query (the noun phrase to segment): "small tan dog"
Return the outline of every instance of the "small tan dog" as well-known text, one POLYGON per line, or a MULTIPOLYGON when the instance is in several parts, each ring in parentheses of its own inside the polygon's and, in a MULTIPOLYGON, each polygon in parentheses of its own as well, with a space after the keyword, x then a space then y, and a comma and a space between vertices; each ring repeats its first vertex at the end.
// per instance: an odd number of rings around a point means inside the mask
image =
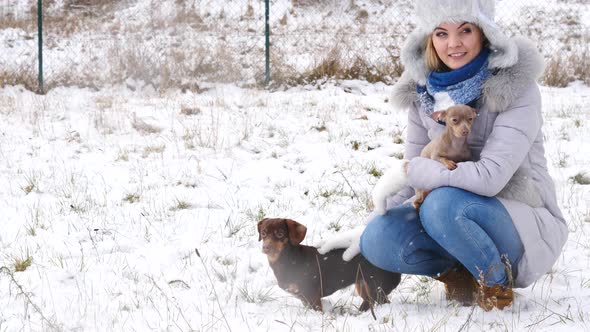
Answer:
MULTIPOLYGON (((477 115, 474 109, 466 105, 456 105, 448 108, 447 110, 435 113, 438 117, 438 120, 442 120, 447 123, 444 132, 425 146, 421 153, 421 157, 429 158, 440 162, 450 170, 457 168, 457 162, 461 162, 471 160, 471 152, 467 143, 467 139, 471 129, 474 120, 477 115)), ((416 189, 416 196, 413 205, 418 211, 429 191, 426 190, 416 189)))

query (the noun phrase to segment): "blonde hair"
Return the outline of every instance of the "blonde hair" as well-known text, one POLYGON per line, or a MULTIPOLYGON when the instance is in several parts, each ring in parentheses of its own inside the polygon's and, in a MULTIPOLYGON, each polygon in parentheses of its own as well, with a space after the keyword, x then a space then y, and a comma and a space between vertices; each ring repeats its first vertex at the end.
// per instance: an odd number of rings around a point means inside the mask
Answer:
MULTIPOLYGON (((430 33, 426 39, 425 51, 424 56, 424 60, 428 69, 431 71, 448 71, 449 69, 442 61, 439 57, 434 47, 433 40, 433 33, 430 33)), ((483 45, 484 48, 490 46, 490 43, 480 27, 476 25, 474 25, 479 31, 481 33, 483 45)))
POLYGON ((426 45, 424 57, 424 60, 428 69, 431 71, 445 71, 449 69, 440 59, 435 50, 433 42, 432 33, 427 36, 426 41, 426 45))

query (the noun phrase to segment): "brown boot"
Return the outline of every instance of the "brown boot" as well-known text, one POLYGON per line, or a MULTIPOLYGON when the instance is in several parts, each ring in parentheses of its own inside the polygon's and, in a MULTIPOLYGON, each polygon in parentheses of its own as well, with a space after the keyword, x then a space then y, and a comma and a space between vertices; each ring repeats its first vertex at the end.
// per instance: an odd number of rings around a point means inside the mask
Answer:
POLYGON ((435 279, 445 283, 445 291, 447 300, 452 300, 460 302, 462 305, 467 306, 472 305, 475 301, 476 294, 477 294, 479 285, 477 281, 465 267, 461 265, 457 265, 435 279))
POLYGON ((493 286, 481 286, 477 294, 477 301, 478 305, 486 311, 490 311, 494 308, 498 308, 499 310, 503 310, 507 306, 511 305, 513 301, 514 297, 513 293, 512 288, 506 286, 497 285, 493 286))

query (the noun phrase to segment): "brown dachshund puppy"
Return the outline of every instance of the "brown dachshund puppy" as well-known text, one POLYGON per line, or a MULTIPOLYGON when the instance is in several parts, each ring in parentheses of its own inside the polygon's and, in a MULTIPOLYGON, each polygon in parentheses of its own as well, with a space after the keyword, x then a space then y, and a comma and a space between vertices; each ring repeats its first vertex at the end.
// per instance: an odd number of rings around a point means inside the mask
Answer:
POLYGON ((350 261, 342 260, 343 249, 333 250, 324 255, 319 254, 315 247, 300 245, 306 234, 306 227, 293 220, 287 219, 264 219, 258 223, 259 240, 263 241, 262 251, 266 254, 270 265, 281 288, 301 299, 304 304, 309 305, 315 310, 322 311, 321 298, 331 294, 354 283, 358 293, 364 300, 360 307, 361 311, 371 310, 375 301, 380 304, 389 303, 387 295, 400 283, 401 274, 386 271, 372 265, 359 254, 350 261))
MULTIPOLYGON (((477 115, 474 109, 466 105, 455 105, 444 111, 435 113, 439 120, 446 122, 446 126, 441 136, 434 139, 428 144, 423 149, 420 156, 439 161, 450 170, 457 168, 456 162, 467 161, 471 159, 471 152, 467 143, 467 139, 471 129, 474 120, 477 115)), ((417 189, 413 205, 418 211, 429 191, 425 190, 417 189)))

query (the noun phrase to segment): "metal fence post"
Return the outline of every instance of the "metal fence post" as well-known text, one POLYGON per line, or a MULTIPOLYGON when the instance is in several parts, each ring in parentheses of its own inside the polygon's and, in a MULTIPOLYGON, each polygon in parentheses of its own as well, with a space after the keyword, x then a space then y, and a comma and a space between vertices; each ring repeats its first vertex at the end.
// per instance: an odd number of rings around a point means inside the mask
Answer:
POLYGON ((38 90, 39 88, 38 94, 44 94, 43 83, 43 64, 42 41, 42 0, 38 0, 37 8, 38 22, 38 52, 39 66, 38 81, 39 85, 38 90))
POLYGON ((268 85, 270 81, 270 28, 269 24, 270 0, 265 0, 265 73, 266 71, 265 80, 265 85, 268 85))

